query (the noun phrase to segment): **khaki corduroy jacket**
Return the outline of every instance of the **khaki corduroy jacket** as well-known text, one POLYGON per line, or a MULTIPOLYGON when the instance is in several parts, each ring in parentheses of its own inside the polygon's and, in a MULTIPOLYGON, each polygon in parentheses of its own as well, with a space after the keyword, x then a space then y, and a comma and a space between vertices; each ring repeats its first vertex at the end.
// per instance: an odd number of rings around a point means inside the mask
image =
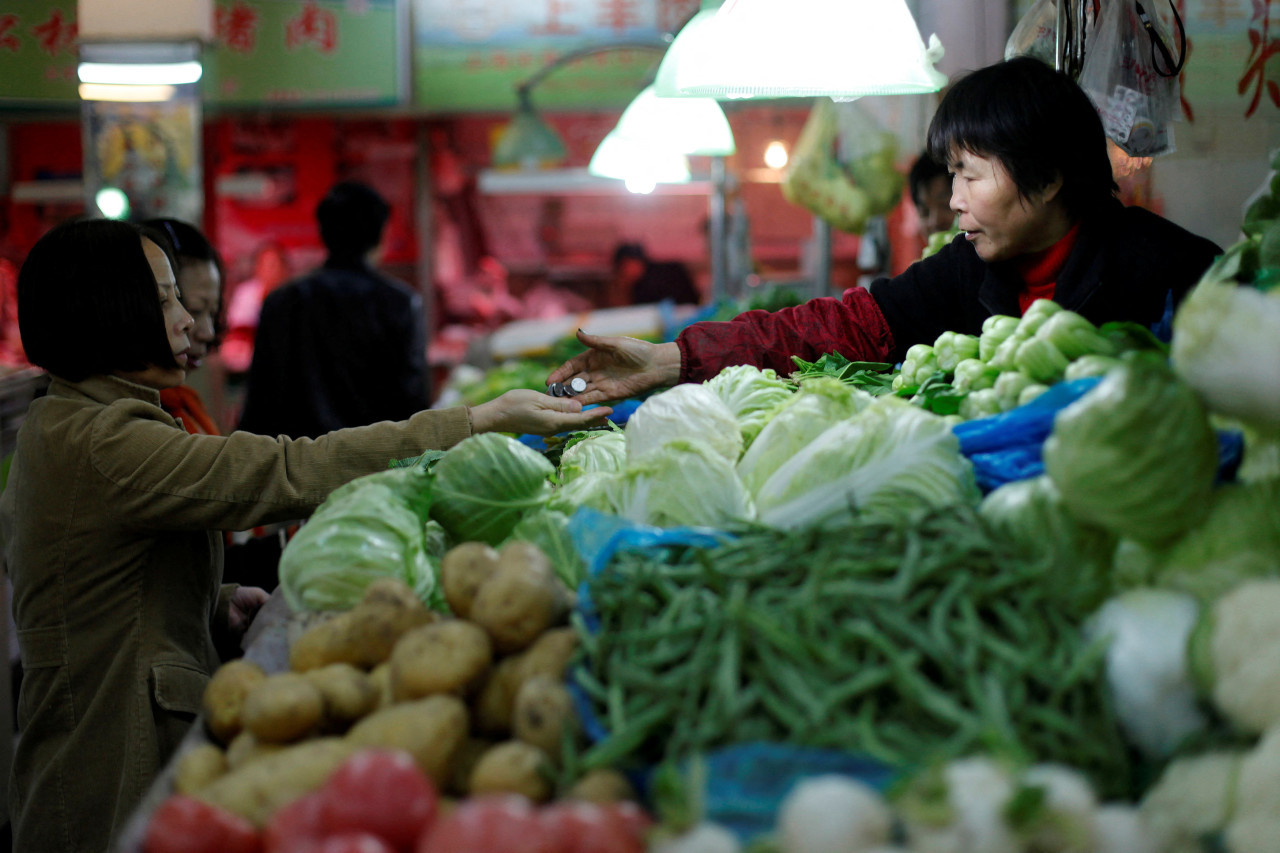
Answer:
POLYGON ((46 395, 33 403, 20 430, 7 487, 0 499, 0 540, 14 589, 13 605, 23 669, 10 799, 15 851, 105 851, 194 720, 209 676, 218 663, 210 627, 218 607, 222 565, 221 532, 309 515, 334 488, 358 476, 386 469, 389 460, 449 447, 471 434, 467 409, 420 412, 407 421, 337 431, 314 440, 235 433, 228 436, 191 435, 160 408, 158 391, 111 376, 74 383, 54 378, 46 395))

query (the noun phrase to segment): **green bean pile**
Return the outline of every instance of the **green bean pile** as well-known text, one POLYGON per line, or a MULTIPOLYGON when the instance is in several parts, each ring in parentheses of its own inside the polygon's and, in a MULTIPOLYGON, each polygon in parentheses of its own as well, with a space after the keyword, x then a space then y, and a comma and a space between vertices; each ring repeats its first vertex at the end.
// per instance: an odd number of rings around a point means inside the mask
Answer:
POLYGON ((903 770, 983 750, 1021 759, 1065 762, 1091 775, 1101 794, 1124 795, 1132 785, 1132 767, 1103 680, 1103 648, 1084 641, 1080 625, 1102 595, 1095 582, 1064 572, 1049 560, 1034 561, 994 537, 971 509, 957 508, 935 513, 912 525, 860 520, 838 530, 753 531, 715 549, 685 548, 622 553, 588 583, 589 617, 577 616, 582 645, 574 677, 609 734, 582 756, 585 766, 646 765, 733 743, 762 740, 862 752, 903 770))

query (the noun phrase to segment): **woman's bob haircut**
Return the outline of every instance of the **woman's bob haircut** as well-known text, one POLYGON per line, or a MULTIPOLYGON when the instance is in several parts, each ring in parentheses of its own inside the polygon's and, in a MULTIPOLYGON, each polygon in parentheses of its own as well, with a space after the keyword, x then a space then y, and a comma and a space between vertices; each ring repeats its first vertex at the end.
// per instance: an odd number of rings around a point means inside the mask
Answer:
POLYGON ((955 83, 943 98, 928 130, 928 153, 940 162, 952 164, 961 150, 998 160, 1009 174, 1024 199, 1044 189, 1060 176, 1063 182, 1060 196, 1069 215, 1077 219, 1097 209, 1119 191, 1112 174, 1103 127, 1092 101, 1074 81, 1036 58, 1018 57, 971 72, 955 83))
POLYGON ((80 381, 91 376, 143 370, 150 366, 179 368, 169 343, 155 278, 143 249, 143 239, 151 239, 139 226, 113 220, 97 219, 68 222, 54 228, 34 245, 20 271, 18 281, 19 328, 28 360, 63 380, 80 381))

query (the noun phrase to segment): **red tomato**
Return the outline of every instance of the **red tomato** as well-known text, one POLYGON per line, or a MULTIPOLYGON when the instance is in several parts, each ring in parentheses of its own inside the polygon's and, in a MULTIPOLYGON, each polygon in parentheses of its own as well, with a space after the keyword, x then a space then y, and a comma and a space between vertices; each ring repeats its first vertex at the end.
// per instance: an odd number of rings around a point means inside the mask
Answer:
POLYGON ((321 815, 322 798, 319 791, 303 796, 280 808, 272 815, 265 827, 263 841, 264 853, 315 853, 324 837, 321 815))
POLYGON ((556 840, 540 820, 537 811, 526 798, 516 795, 495 795, 476 798, 461 803, 451 812, 439 818, 422 836, 415 853, 544 853, 560 853, 556 840))
POLYGON ((644 839, 654 823, 653 818, 637 803, 626 800, 608 804, 601 804, 602 808, 612 812, 625 823, 636 837, 644 839))
POLYGON ((565 801, 549 806, 543 810, 541 817, 543 824, 552 832, 562 853, 645 853, 645 846, 640 833, 633 829, 632 819, 614 806, 604 806, 584 801, 565 801))
POLYGON ((316 848, 317 853, 395 853, 392 847, 380 838, 365 832, 352 833, 348 832, 332 835, 316 848))
POLYGON ((410 850, 425 827, 434 819, 438 804, 438 791, 410 756, 401 750, 365 749, 354 754, 335 771, 321 790, 321 823, 329 834, 366 832, 384 840, 395 850, 410 850))
POLYGON ((261 848, 259 834, 250 822, 230 812, 190 796, 172 795, 162 802, 150 818, 143 844, 144 853, 257 853, 261 848))

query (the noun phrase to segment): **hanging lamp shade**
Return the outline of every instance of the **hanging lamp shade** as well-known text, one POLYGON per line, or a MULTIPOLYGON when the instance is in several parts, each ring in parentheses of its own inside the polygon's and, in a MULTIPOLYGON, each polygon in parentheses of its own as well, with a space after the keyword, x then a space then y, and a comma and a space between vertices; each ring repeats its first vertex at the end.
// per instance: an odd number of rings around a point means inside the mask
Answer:
POLYGON ((841 100, 869 95, 910 94, 938 91, 947 81, 933 66, 944 53, 936 35, 930 37, 927 49, 904 0, 727 0, 713 18, 696 30, 691 50, 682 50, 671 86, 683 96, 701 96, 719 99, 829 96, 841 100))
POLYGON ((723 110, 715 100, 710 98, 660 98, 652 85, 647 87, 628 105, 615 129, 618 134, 644 147, 663 147, 685 155, 706 156, 729 156, 736 150, 732 132, 723 110))
POLYGON ((536 114, 527 91, 521 90, 519 94, 519 107, 495 143, 492 159, 494 167, 530 169, 551 167, 563 162, 567 155, 566 149, 558 134, 536 114))
POLYGON ((704 0, 700 9, 680 30, 675 39, 668 48, 657 71, 653 88, 658 96, 664 98, 686 97, 676 86, 676 80, 680 67, 701 54, 702 49, 701 45, 713 20, 716 18, 719 6, 718 0, 704 0))
POLYGON ((691 178, 687 157, 662 146, 647 145, 622 136, 615 129, 606 136, 595 152, 588 166, 588 173, 595 176, 622 180, 658 183, 688 183, 691 178))

